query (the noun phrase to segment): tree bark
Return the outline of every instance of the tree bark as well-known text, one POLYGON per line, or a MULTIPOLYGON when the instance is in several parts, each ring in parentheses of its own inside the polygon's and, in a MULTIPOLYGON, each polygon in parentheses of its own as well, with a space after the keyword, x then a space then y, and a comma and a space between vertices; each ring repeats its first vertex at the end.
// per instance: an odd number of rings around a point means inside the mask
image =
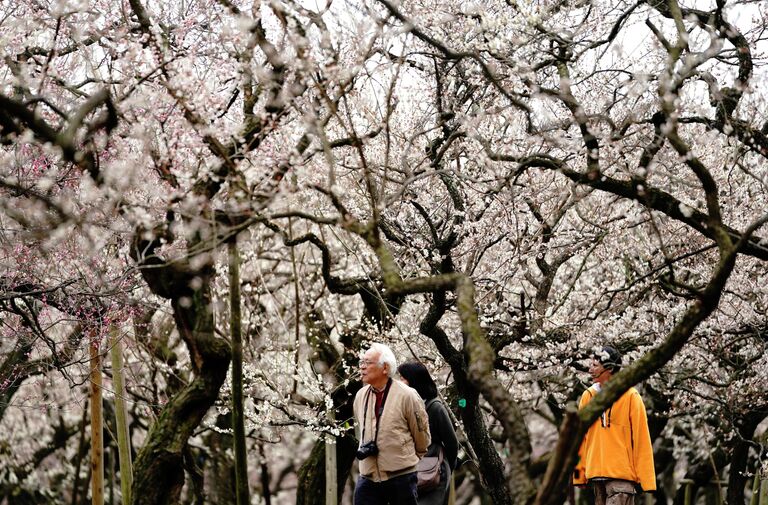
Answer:
POLYGON ((203 471, 197 464, 195 455, 188 444, 184 452, 184 466, 190 476, 190 481, 189 492, 185 503, 196 505, 204 505, 205 501, 204 489, 205 485, 205 481, 203 471))
POLYGON ((145 445, 138 454, 134 467, 135 477, 132 492, 133 505, 163 505, 177 502, 184 482, 183 453, 188 440, 218 396, 219 391, 225 379, 230 357, 229 345, 214 336, 212 313, 210 309, 210 289, 207 284, 195 293, 190 307, 183 307, 177 299, 172 301, 174 316, 197 366, 193 380, 168 402, 150 431, 145 445))
MULTIPOLYGON (((512 503, 523 505, 529 502, 536 493, 528 469, 531 448, 527 426, 518 405, 494 374, 494 365, 495 355, 479 323, 474 296, 474 286, 469 278, 462 278, 457 284, 457 304, 465 341, 464 352, 467 357, 467 376, 473 385, 489 403, 498 417, 506 432, 507 444, 510 456, 507 462, 509 466, 508 487, 512 503)), ((492 494, 496 491, 488 489, 492 494)))
POLYGON ((454 376, 458 397, 466 401, 466 406, 460 409, 460 415, 468 440, 478 458, 480 483, 490 496, 494 504, 499 505, 512 504, 512 499, 503 462, 500 457, 485 423, 479 402, 479 391, 469 380, 465 356, 451 345, 446 334, 438 324, 445 311, 445 290, 433 293, 433 302, 427 314, 420 325, 420 332, 432 339, 440 353, 449 365, 454 376))
MULTIPOLYGON (((323 322, 320 315, 311 312, 307 318, 307 338, 311 347, 315 350, 317 359, 326 363, 330 369, 334 371, 336 380, 340 382, 344 380, 342 363, 354 360, 354 353, 360 348, 360 337, 355 333, 342 335, 341 339, 347 351, 341 355, 330 342, 330 329, 323 322)), ((325 441, 322 437, 314 445, 310 455, 300 468, 298 474, 297 505, 325 505, 326 475, 325 441)), ((343 489, 355 460, 357 441, 348 430, 336 439, 336 489, 343 489)), ((352 400, 362 384, 357 380, 352 380, 346 388, 337 388, 331 395, 336 419, 353 419, 352 400)), ((367 311, 362 320, 368 319, 383 324, 367 311)), ((337 502, 341 503, 342 493, 337 496, 337 502)), ((397 311, 399 306, 393 304, 393 311, 397 311)))
POLYGON ((206 500, 219 505, 236 505, 237 501, 236 493, 234 459, 234 438, 223 430, 232 428, 232 411, 225 414, 219 414, 216 418, 216 427, 222 431, 213 430, 205 436, 205 456, 204 472, 206 485, 206 500))
MULTIPOLYGON (((325 499, 325 439, 320 439, 313 447, 309 457, 298 471, 299 488, 297 492, 297 498, 296 505, 327 505, 325 499)), ((351 466, 355 461, 355 454, 357 443, 353 436, 348 436, 337 437, 337 489, 342 489, 349 475, 351 466)), ((337 499, 337 503, 341 503, 341 495, 337 499)))
POLYGON ((230 325, 232 340, 232 418, 234 441, 235 469, 235 481, 237 505, 249 505, 249 492, 247 466, 247 458, 244 425, 242 375, 243 358, 242 345, 242 327, 240 288, 240 258, 236 239, 234 238, 228 243, 229 261, 230 319, 230 325))
POLYGON ((184 482, 183 458, 188 440, 216 400, 227 373, 231 356, 230 346, 215 335, 211 295, 211 281, 214 271, 210 260, 193 269, 187 260, 170 264, 153 254, 161 242, 155 237, 148 241, 144 236, 146 232, 138 230, 130 252, 141 268, 142 275, 152 291, 159 296, 170 299, 177 329, 189 352, 193 375, 193 379, 168 402, 151 428, 143 448, 139 451, 134 466, 134 480, 131 492, 133 505, 164 505, 178 502, 184 482))
POLYGON ((748 478, 745 474, 751 441, 757 427, 766 415, 766 411, 757 411, 746 414, 741 420, 741 425, 738 429, 738 435, 735 441, 731 455, 728 485, 726 497, 726 503, 729 505, 744 505, 745 501, 745 488, 748 482, 748 478))
POLYGON ((87 420, 89 407, 89 402, 86 401, 81 422, 79 429, 79 437, 78 448, 75 457, 75 461, 74 480, 73 484, 71 505, 78 505, 78 499, 80 488, 80 471, 83 458, 87 449, 85 443, 85 428, 87 420))
POLYGON ((266 458, 263 457, 263 446, 262 449, 262 458, 260 466, 260 478, 262 490, 262 497, 264 500, 264 505, 271 505, 272 502, 270 484, 270 477, 269 468, 266 461, 266 458))

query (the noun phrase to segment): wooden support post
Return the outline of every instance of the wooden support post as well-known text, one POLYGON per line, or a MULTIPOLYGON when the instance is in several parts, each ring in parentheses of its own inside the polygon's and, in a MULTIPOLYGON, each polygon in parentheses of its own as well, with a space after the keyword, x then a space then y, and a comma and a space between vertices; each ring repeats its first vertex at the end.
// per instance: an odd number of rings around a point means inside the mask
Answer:
POLYGON ((237 241, 233 239, 228 243, 229 259, 230 323, 232 338, 232 416, 234 442, 236 498, 237 505, 246 505, 250 504, 247 464, 247 457, 244 424, 243 375, 242 323, 240 286, 240 259, 237 241))
POLYGON ((761 482, 759 470, 755 474, 752 487, 752 494, 749 505, 759 505, 759 500, 760 482, 761 482))
POLYGON ((104 505, 104 486, 103 421, 102 386, 101 360, 98 336, 95 331, 91 333, 91 339, 89 343, 90 357, 90 392, 91 414, 91 479, 92 505, 104 505))
POLYGON ((693 481, 689 480, 684 480, 680 482, 685 486, 684 497, 684 505, 693 505, 692 500, 693 502, 693 481))
MULTIPOLYGON (((337 446, 335 437, 329 433, 325 433, 325 463, 326 499, 325 501, 326 505, 338 505, 337 479, 337 446)), ((333 411, 329 411, 328 414, 329 421, 333 422, 335 417, 333 411)))
POLYGON ((132 468, 131 449, 127 418, 126 392, 123 369, 122 345, 117 327, 113 327, 110 332, 110 348, 114 392, 115 396, 115 405, 117 437, 119 456, 120 481, 122 500, 123 504, 131 504, 132 468))

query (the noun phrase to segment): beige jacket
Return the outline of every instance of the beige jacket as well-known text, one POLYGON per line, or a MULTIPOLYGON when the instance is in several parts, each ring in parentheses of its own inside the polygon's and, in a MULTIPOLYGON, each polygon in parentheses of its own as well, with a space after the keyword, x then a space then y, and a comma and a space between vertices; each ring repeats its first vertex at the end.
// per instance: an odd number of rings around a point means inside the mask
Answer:
MULTIPOLYGON (((417 463, 426 452, 431 440, 427 415, 423 401, 416 391, 398 380, 393 380, 381 417, 377 443, 379 454, 359 461, 360 474, 376 482, 382 481, 414 470, 417 463)), ((354 403, 354 413, 356 421, 358 439, 361 445, 374 439, 376 433, 375 396, 370 385, 366 385, 358 391, 354 403), (365 440, 361 439, 363 419, 365 419, 365 440), (366 397, 368 397, 368 409, 364 416, 366 397)))

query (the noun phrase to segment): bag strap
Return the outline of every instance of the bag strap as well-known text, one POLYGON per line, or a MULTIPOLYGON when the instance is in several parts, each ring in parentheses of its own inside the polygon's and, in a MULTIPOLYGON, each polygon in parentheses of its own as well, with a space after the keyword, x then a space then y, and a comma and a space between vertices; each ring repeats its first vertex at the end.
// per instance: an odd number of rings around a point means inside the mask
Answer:
POLYGON ((425 409, 428 413, 430 407, 436 403, 440 401, 441 400, 437 397, 435 397, 426 402, 425 409))

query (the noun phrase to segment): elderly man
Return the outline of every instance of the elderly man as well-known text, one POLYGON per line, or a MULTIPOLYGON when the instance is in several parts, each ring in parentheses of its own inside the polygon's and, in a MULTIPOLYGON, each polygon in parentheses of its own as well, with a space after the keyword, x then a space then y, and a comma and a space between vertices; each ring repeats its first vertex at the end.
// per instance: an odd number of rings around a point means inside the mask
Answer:
POLYGON ((360 475, 355 491, 354 505, 417 505, 417 481, 416 466, 421 457, 425 454, 430 443, 428 419, 423 400, 415 390, 400 382, 392 379, 397 369, 396 359, 390 348, 382 344, 373 344, 363 355, 360 362, 362 380, 366 385, 357 393, 354 403, 354 411, 360 443, 357 453, 360 475))
MULTIPOLYGON (((596 505, 633 505, 637 485, 645 491, 651 491, 656 489, 653 453, 644 403, 636 388, 630 388, 612 405, 602 415, 589 429, 583 441, 579 452, 580 460, 575 469, 574 484, 579 485, 592 484, 596 505)), ((595 383, 583 393, 579 406, 581 410, 621 368, 622 356, 615 348, 606 346, 593 358, 589 372, 595 383)))

